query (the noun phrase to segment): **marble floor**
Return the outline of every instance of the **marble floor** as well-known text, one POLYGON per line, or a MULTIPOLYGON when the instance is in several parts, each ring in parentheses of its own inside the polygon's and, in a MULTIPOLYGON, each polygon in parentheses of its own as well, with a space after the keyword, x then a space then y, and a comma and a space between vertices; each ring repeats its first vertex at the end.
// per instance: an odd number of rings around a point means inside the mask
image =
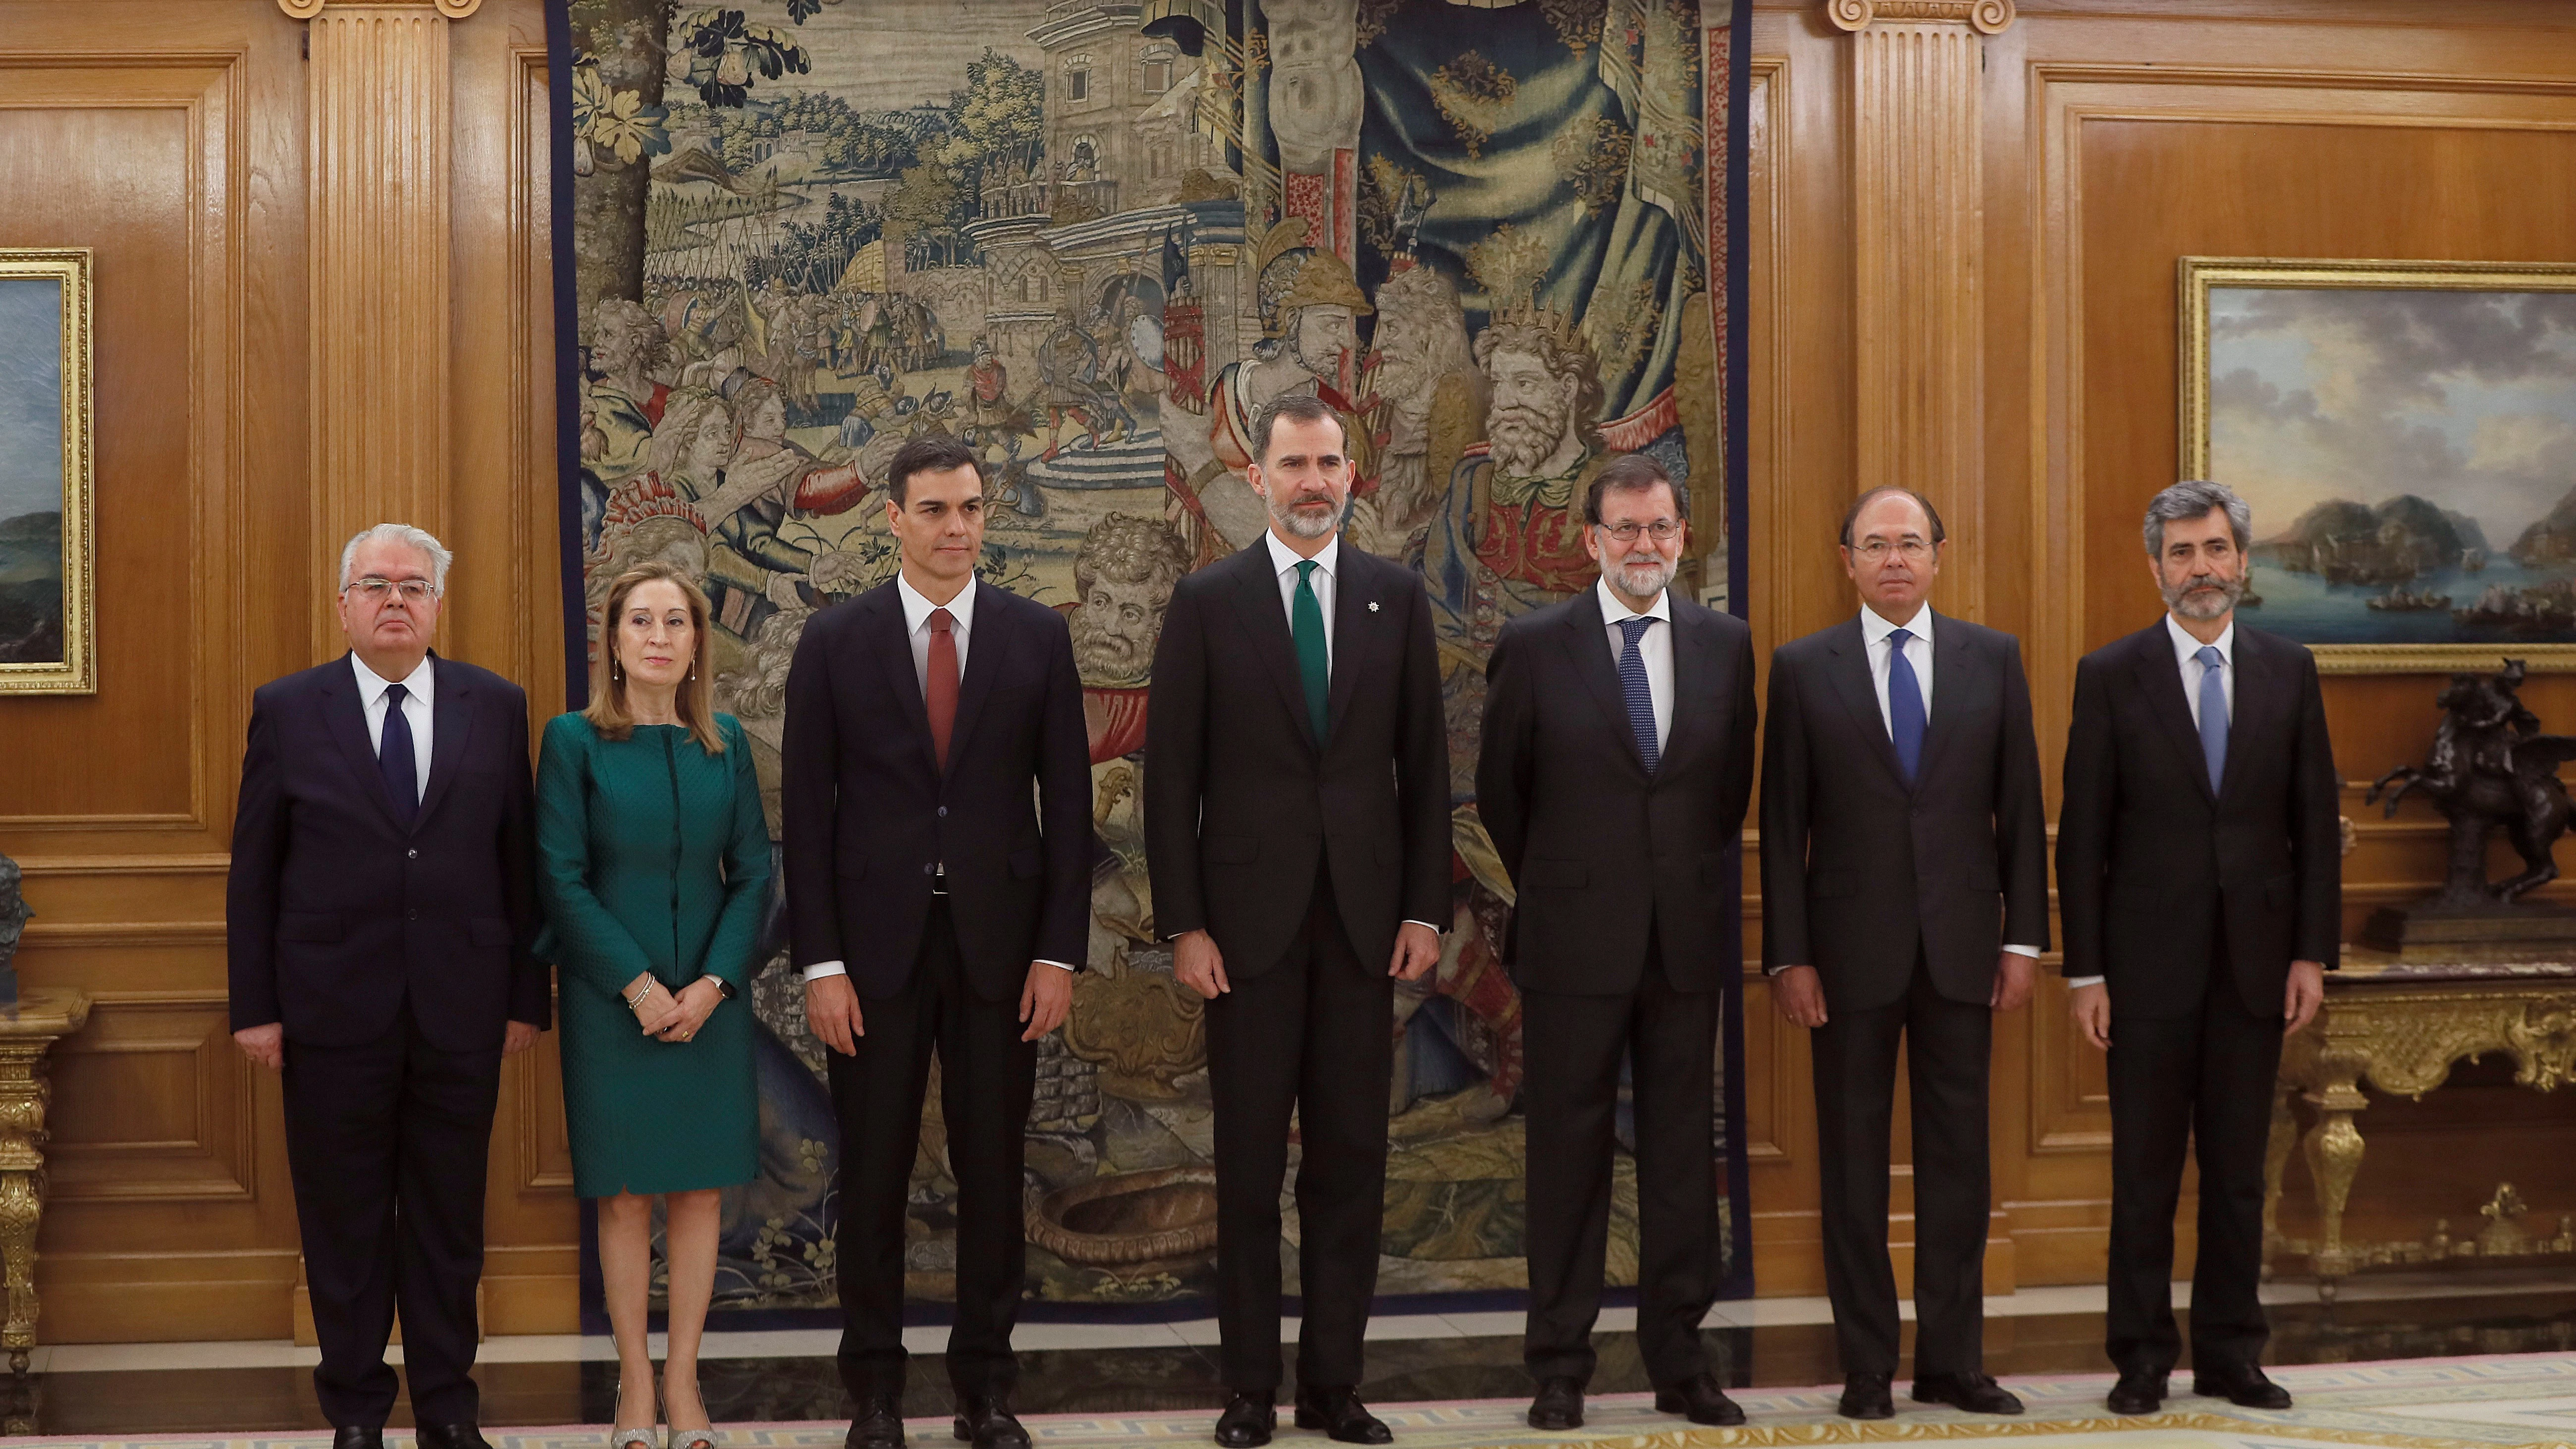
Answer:
MULTIPOLYGON (((13 1387, 40 1433, 72 1435, 271 1432, 324 1427, 309 1383, 314 1350, 276 1342, 53 1346, 37 1350, 29 1378, 13 1387)), ((2275 1330, 2268 1361, 2281 1365, 2576 1351, 2576 1283, 2563 1274, 2443 1275, 2357 1279, 2330 1305, 2303 1283, 2267 1287, 2275 1330)), ((1023 1324, 1020 1408, 1027 1413, 1149 1412, 1211 1408, 1222 1402, 1212 1320, 1163 1324, 1023 1324)), ((1386 1402, 1510 1398, 1527 1394, 1515 1312, 1388 1315, 1372 1322, 1366 1398, 1386 1402)), ((832 1356, 837 1336, 827 1330, 729 1333, 711 1336, 701 1376, 718 1422, 830 1420, 847 1412, 832 1356)), ((614 1352, 607 1338, 568 1335, 491 1339, 478 1370, 487 1425, 604 1423, 614 1395, 614 1352)), ((1705 1324, 1729 1384, 1744 1388, 1814 1385, 1838 1379, 1828 1307, 1822 1299, 1759 1299, 1718 1305, 1705 1324)), ((2001 1377, 2101 1372, 2102 1289, 2036 1289, 1988 1300, 1987 1365, 2001 1377)), ((1627 1308, 1604 1311, 1595 1394, 1645 1390, 1627 1308)), ((943 1414, 950 1400, 939 1352, 946 1330, 930 1326, 907 1331, 914 1356, 907 1414, 943 1414)))

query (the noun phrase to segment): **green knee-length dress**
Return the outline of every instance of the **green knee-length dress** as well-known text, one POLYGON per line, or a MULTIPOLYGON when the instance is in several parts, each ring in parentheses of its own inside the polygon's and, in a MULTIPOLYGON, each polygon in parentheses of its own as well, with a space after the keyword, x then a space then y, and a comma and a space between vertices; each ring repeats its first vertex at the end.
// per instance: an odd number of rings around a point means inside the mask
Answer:
POLYGON ((725 751, 712 756, 681 726, 637 726, 626 741, 605 740, 583 716, 567 713, 548 723, 541 750, 537 795, 541 886, 553 958, 561 968, 561 1060, 576 1193, 584 1198, 719 1188, 751 1180, 757 1172, 757 1111, 748 977, 772 861, 748 738, 733 716, 716 716, 725 751), (647 970, 674 991, 703 974, 732 982, 739 995, 716 1006, 692 1040, 668 1043, 645 1036, 623 999, 626 985, 647 970))

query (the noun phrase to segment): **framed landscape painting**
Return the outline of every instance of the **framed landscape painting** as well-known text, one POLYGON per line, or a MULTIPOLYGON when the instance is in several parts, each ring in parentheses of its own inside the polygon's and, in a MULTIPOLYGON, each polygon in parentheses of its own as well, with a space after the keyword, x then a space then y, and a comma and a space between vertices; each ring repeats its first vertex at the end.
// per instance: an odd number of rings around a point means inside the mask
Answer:
POLYGON ((2576 265, 2292 260, 2184 257, 2180 264, 2184 475, 2228 484, 2250 503, 2255 520, 2246 620, 2310 646, 2326 672, 2490 670, 2510 655, 2537 669, 2576 670, 2576 265))
POLYGON ((91 526, 90 255, 88 249, 0 250, 0 694, 86 694, 95 692, 91 526))

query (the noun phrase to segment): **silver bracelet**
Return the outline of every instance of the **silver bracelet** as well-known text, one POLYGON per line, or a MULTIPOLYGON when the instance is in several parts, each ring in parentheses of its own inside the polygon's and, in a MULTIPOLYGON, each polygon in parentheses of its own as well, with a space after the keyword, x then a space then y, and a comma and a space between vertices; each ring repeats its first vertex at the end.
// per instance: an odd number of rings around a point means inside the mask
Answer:
POLYGON ((644 986, 633 997, 625 999, 625 1004, 630 1011, 635 1009, 650 996, 656 981, 648 979, 644 986))

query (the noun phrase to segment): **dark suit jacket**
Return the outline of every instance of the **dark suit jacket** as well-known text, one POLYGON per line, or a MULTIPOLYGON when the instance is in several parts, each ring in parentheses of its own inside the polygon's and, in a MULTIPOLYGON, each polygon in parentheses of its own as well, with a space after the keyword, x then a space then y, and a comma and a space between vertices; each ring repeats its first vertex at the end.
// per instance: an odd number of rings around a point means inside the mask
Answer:
POLYGON ((1935 615, 1930 719, 1915 786, 1906 787, 1881 713, 1860 621, 1856 617, 1776 649, 1771 666, 1761 806, 1765 966, 1815 966, 1831 1010, 1865 1010, 1893 1003, 1906 992, 1919 950, 1944 998, 1981 1005, 1990 999, 1998 954, 2005 943, 2047 948, 2046 821, 2028 690, 2016 638, 1945 615, 1935 615))
POLYGON ((431 770, 413 826, 398 826, 368 734, 353 664, 347 655, 264 685, 254 695, 233 838, 226 904, 232 1029, 282 1022, 293 1041, 323 1045, 360 1045, 388 1032, 406 998, 424 1036, 445 1051, 499 1049, 507 1019, 548 1025, 551 1006, 546 968, 530 954, 539 923, 534 884, 530 760, 525 695, 519 687, 487 671, 433 655, 431 770))
POLYGON ((1343 542, 1338 555, 1326 740, 1315 741, 1268 546, 1258 538, 1250 547, 1181 579, 1170 601, 1153 667, 1143 800, 1156 929, 1165 939, 1206 928, 1224 955, 1228 975, 1259 976, 1283 958, 1314 898, 1316 861, 1323 857, 1350 945, 1365 963, 1391 959, 1396 929, 1405 918, 1443 925, 1450 919, 1450 809, 1446 726, 1428 599, 1420 576, 1343 542))
POLYGON ((1066 622, 1054 610, 979 580, 946 773, 939 770, 897 586, 893 581, 815 615, 804 628, 788 680, 781 795, 792 959, 797 966, 840 959, 861 998, 880 999, 901 992, 911 975, 932 900, 932 871, 944 861, 955 933, 968 980, 987 1001, 1017 998, 1033 959, 1083 965, 1087 951, 1091 817, 1090 769, 1081 693, 1066 622))
POLYGON ((2085 657, 2078 667, 2057 853, 2067 975, 2105 977, 2115 1012, 2153 1018, 2196 1012, 2211 971, 2215 933, 2222 928, 2244 1004, 2262 1019, 2281 1016, 2289 962, 2296 959, 2336 966, 2340 931, 2340 840, 2338 786, 2316 667, 2305 646, 2237 623, 2232 647, 2236 685, 2222 790, 2213 795, 2166 624, 2160 620, 2085 657))
POLYGON ((1737 887, 1726 853, 1738 841, 1751 785, 1757 712, 1750 634, 1744 623, 1678 597, 1672 598, 1673 695, 1668 735, 1655 773, 1647 774, 1630 725, 1597 589, 1509 621, 1491 658, 1477 777, 1480 816, 1515 884, 1518 899, 1504 953, 1514 981, 1524 989, 1577 994, 1627 994, 1640 984, 1651 920, 1669 980, 1686 992, 1716 989, 1740 964, 1740 938, 1728 929, 1728 897, 1737 887))

